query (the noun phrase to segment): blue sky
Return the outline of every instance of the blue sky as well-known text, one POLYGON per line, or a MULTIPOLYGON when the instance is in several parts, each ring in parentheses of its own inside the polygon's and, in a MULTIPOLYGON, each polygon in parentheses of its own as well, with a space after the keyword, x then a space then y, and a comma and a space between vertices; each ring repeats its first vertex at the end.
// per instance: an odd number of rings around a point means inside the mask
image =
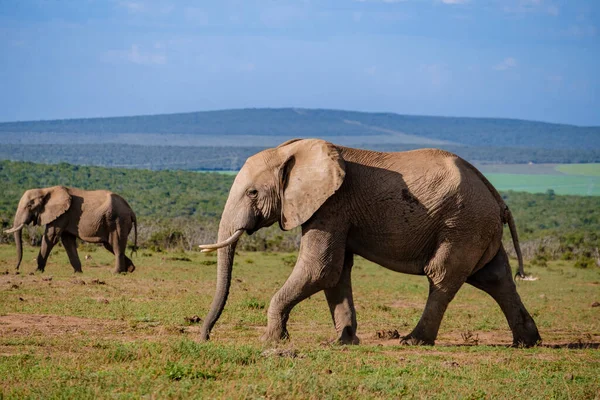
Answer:
POLYGON ((247 1, 103 0, 0 0, 0 121, 150 114, 253 107, 302 107, 394 112, 405 114, 519 118, 584 125, 600 125, 600 0, 401 0, 247 1))

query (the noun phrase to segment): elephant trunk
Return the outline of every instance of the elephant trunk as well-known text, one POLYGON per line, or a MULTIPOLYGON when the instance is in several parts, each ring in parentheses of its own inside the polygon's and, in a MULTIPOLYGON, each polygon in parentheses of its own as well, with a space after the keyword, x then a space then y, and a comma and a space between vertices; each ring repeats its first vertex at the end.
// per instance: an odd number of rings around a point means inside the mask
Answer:
POLYGON ((23 254, 22 237, 22 229, 20 229, 14 232, 14 238, 16 246, 17 252, 17 260, 16 269, 18 270, 20 266, 22 259, 23 254))
POLYGON ((19 207, 15 216, 14 221, 13 228, 9 229, 4 232, 9 233, 13 233, 17 251, 17 260, 16 269, 18 270, 22 261, 23 252, 22 239, 22 229, 26 224, 28 217, 24 211, 19 207))
MULTIPOLYGON (((208 340, 211 330, 223 311, 229 292, 232 275, 232 269, 237 241, 235 241, 229 245, 218 249, 217 287, 215 295, 209 311, 204 321, 201 331, 201 340, 208 340)), ((224 228, 222 223, 219 230, 219 243, 232 236, 234 230, 229 228, 224 228)))

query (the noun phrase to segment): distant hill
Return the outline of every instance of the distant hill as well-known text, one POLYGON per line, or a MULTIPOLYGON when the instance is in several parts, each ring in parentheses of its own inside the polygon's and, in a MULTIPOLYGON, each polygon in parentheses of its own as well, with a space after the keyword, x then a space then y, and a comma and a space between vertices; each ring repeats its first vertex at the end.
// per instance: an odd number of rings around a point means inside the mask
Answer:
POLYGON ((38 121, 12 122, 0 123, 0 144, 24 144, 32 141, 39 144, 66 144, 115 143, 154 145, 197 146, 271 146, 293 137, 320 137, 340 144, 351 145, 390 145, 407 144, 425 146, 458 146, 563 149, 600 149, 600 127, 586 127, 511 119, 415 116, 386 113, 371 113, 334 110, 284 108, 280 109, 243 109, 142 116, 38 121))

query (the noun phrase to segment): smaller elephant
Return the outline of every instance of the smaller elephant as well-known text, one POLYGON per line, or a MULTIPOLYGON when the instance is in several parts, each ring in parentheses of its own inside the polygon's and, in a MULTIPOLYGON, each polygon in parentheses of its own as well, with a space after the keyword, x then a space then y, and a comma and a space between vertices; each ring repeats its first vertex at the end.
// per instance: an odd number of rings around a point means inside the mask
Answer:
POLYGON ((131 259, 125 255, 128 237, 132 227, 134 228, 134 250, 137 246, 137 223, 135 214, 129 205, 121 196, 105 190, 89 191, 61 186, 26 190, 21 198, 15 215, 13 227, 4 232, 14 234, 18 258, 16 268, 18 270, 23 257, 21 232, 24 226, 33 223, 33 225, 45 225, 40 251, 37 257, 37 270, 43 273, 50 252, 60 238, 75 272, 82 272, 81 262, 78 256, 76 238, 92 243, 102 243, 106 249, 115 255, 115 273, 132 272, 136 269, 131 259))

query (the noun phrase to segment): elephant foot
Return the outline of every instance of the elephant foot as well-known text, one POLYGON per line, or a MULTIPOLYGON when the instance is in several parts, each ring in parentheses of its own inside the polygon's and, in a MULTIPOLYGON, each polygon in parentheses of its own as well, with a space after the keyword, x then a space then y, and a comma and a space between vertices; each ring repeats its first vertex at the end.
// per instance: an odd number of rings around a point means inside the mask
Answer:
POLYGON ((435 344, 435 340, 433 340, 425 338, 418 337, 412 334, 408 334, 410 335, 405 336, 400 339, 400 344, 402 345, 419 346, 432 346, 435 344))
POLYGON ((266 343, 278 342, 286 340, 290 339, 289 338, 289 334, 287 330, 283 330, 280 332, 273 332, 268 330, 260 338, 261 342, 266 343))
POLYGON ((74 273, 79 274, 83 273, 82 269, 74 269, 74 273))
POLYGON ((356 345, 360 344, 360 339, 356 336, 354 336, 350 338, 339 338, 333 342, 336 344, 341 345, 356 345))
POLYGON ((46 268, 42 268, 38 267, 36 270, 36 272, 40 273, 44 273, 45 269, 46 268))
POLYGON ((135 268, 136 267, 132 264, 125 269, 115 269, 114 272, 116 274, 126 274, 134 272, 135 268))
POLYGON ((343 345, 358 345, 360 342, 359 338, 355 335, 354 330, 354 329, 350 327, 346 327, 342 332, 340 336, 336 341, 336 343, 343 345))
POLYGON ((542 340, 537 330, 535 333, 527 336, 528 337, 513 338, 512 347, 521 348, 528 348, 538 346, 542 344, 542 340))

